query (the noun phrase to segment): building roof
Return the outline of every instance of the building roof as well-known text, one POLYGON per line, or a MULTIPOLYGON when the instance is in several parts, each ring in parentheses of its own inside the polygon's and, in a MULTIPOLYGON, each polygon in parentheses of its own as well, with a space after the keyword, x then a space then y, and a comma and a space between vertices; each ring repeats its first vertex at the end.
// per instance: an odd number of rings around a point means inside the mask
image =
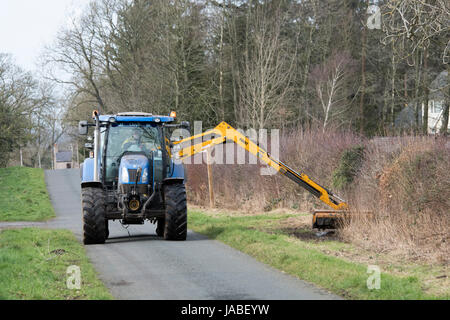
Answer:
MULTIPOLYGON (((443 70, 445 71, 440 72, 431 83, 429 87, 430 87, 429 101, 433 100, 436 101, 443 101, 445 97, 442 89, 446 87, 447 83, 447 79, 448 74, 447 70, 443 70)), ((415 109, 414 101, 412 101, 396 115, 395 120, 395 126, 398 127, 404 127, 404 128, 413 126, 415 124, 414 107, 415 109)), ((421 125, 422 120, 421 111, 419 111, 419 125, 421 125)))
POLYGON ((441 72, 440 72, 436 77, 431 83, 429 87, 430 87, 430 92, 429 99, 432 100, 439 100, 441 101, 445 99, 443 89, 445 89, 447 85, 448 76, 448 72, 449 71, 445 70, 441 72))
POLYGON ((72 152, 70 151, 59 151, 61 152, 56 152, 56 162, 71 162, 72 160, 72 152))
MULTIPOLYGON (((394 122, 396 127, 404 128, 408 128, 414 125, 415 123, 414 105, 410 104, 412 105, 408 105, 401 110, 395 117, 395 118, 394 122)), ((421 125, 421 121, 422 119, 421 114, 419 114, 419 125, 421 125)), ((420 113, 421 111, 418 112, 420 113)))

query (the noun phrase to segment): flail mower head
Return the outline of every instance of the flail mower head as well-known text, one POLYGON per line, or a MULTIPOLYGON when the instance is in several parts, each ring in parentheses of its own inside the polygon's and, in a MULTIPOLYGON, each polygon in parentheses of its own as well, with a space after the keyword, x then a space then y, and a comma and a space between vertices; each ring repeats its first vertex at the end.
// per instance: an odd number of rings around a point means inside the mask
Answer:
POLYGON ((366 211, 362 212, 353 212, 346 210, 314 210, 313 212, 312 223, 313 229, 325 230, 326 229, 337 229, 341 227, 346 223, 348 223, 351 219, 360 218, 365 217, 363 218, 373 219, 374 217, 373 212, 366 211))

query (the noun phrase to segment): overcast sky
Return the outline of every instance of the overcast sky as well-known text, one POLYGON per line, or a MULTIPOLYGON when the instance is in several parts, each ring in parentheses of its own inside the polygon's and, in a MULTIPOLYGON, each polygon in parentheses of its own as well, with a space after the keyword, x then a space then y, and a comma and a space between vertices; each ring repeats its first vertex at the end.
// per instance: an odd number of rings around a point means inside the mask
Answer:
POLYGON ((0 0, 0 52, 5 53, 11 53, 16 63, 24 69, 32 71, 36 70, 36 62, 39 55, 45 44, 50 44, 54 39, 59 29, 66 24, 67 18, 73 15, 78 15, 90 0, 0 0))

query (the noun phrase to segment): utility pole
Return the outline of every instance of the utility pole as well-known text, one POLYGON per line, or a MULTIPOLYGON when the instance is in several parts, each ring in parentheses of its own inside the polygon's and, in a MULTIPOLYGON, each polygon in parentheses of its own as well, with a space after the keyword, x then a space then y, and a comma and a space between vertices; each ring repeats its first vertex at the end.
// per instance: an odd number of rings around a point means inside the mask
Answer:
POLYGON ((57 147, 56 142, 53 146, 53 150, 52 155, 53 155, 52 159, 53 157, 52 166, 52 170, 55 170, 56 168, 56 149, 57 147))
POLYGON ((20 166, 23 167, 23 156, 22 149, 20 146, 20 166))
POLYGON ((76 146, 76 156, 77 168, 81 167, 80 166, 79 161, 79 150, 78 141, 77 139, 76 146))
POLYGON ((207 167, 208 183, 209 193, 210 207, 213 208, 214 208, 214 202, 215 204, 214 197, 212 175, 211 160, 210 155, 211 149, 210 147, 207 151, 206 149, 207 159, 207 167))
POLYGON ((73 149, 74 151, 73 146, 73 145, 71 142, 71 168, 74 168, 73 153, 73 149))

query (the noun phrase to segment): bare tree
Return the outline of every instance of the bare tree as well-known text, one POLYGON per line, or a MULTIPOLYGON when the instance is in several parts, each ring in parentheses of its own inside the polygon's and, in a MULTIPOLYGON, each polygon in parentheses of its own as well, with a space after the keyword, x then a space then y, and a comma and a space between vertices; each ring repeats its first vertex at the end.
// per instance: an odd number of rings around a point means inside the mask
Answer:
POLYGON ((343 52, 339 52, 333 54, 326 62, 313 68, 310 76, 311 82, 317 97, 320 111, 319 116, 310 115, 317 121, 321 122, 324 131, 331 122, 339 119, 341 123, 347 120, 342 118, 349 109, 351 104, 346 95, 344 90, 348 82, 353 69, 353 62, 348 53, 343 52))
POLYGON ((255 5, 254 12, 250 15, 251 23, 248 27, 252 28, 250 43, 246 58, 242 82, 242 99, 247 115, 248 124, 257 129, 265 128, 273 119, 277 112, 279 112, 287 105, 290 89, 290 83, 292 76, 292 67, 294 62, 295 54, 289 58, 286 41, 282 38, 281 31, 281 27, 285 18, 280 8, 280 3, 273 8, 267 5, 255 5))
POLYGON ((54 45, 46 48, 46 51, 42 58, 44 64, 47 68, 46 79, 53 81, 60 84, 70 85, 74 90, 74 95, 85 94, 98 104, 102 112, 108 110, 101 93, 102 85, 102 71, 100 67, 102 58, 98 49, 102 47, 98 42, 98 35, 96 27, 98 23, 96 13, 98 9, 96 2, 92 2, 88 10, 79 20, 74 18, 71 22, 70 27, 63 28, 58 34, 54 45))
POLYGON ((36 107, 34 99, 34 93, 36 86, 36 82, 31 75, 15 65, 10 55, 6 54, 0 53, 0 147, 0 168, 7 165, 12 152, 25 146, 29 138, 29 132, 31 125, 31 117, 36 107))
MULTIPOLYGON (((450 37, 449 39, 450 26, 448 22, 450 18, 450 8, 447 1, 443 0, 430 1, 422 0, 392 0, 385 3, 383 7, 383 26, 386 36, 383 40, 385 42, 391 41, 397 43, 397 47, 401 48, 405 54, 402 58, 407 58, 414 55, 415 75, 415 115, 416 127, 418 127, 419 110, 419 90, 422 89, 424 96, 424 103, 428 104, 428 75, 426 74, 428 70, 423 68, 423 60, 427 64, 428 49, 432 42, 438 45, 441 49, 440 53, 443 67, 450 71, 449 59, 450 37), (422 70, 424 73, 422 77, 422 70)), ((444 114, 444 119, 440 132, 447 133, 449 113, 450 85, 447 90, 444 114)), ((427 123, 428 117, 424 117, 423 130, 427 130, 427 123)), ((450 72, 448 72, 449 75, 448 82, 450 82, 450 72)), ((424 111, 428 112, 427 105, 424 111)))

